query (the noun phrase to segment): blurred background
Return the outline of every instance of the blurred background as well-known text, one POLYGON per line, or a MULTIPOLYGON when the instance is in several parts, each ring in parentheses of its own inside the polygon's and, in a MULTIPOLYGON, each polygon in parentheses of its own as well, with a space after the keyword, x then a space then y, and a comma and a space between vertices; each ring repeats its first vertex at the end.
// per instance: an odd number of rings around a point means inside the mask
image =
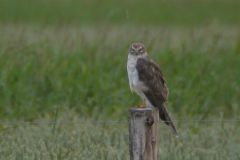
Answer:
MULTIPOLYGON (((138 42, 144 44, 150 57, 161 67, 169 90, 169 101, 166 105, 173 120, 215 120, 238 119, 240 112, 239 108, 240 102, 240 1, 234 0, 162 0, 158 1, 154 0, 90 0, 86 1, 68 0, 0 0, 0 121, 0 158, 5 159, 42 159, 73 159, 81 155, 83 159, 129 159, 128 150, 128 124, 112 124, 50 125, 7 125, 2 122, 39 122, 62 121, 127 121, 127 108, 141 104, 142 100, 136 94, 132 94, 129 88, 126 66, 129 46, 133 43, 138 42)), ((175 124, 180 135, 178 139, 172 137, 168 127, 160 123, 160 144, 159 150, 162 159, 213 159, 239 159, 240 155, 237 150, 239 146, 239 123, 202 123, 175 124), (168 147, 161 148, 162 144, 168 147)))

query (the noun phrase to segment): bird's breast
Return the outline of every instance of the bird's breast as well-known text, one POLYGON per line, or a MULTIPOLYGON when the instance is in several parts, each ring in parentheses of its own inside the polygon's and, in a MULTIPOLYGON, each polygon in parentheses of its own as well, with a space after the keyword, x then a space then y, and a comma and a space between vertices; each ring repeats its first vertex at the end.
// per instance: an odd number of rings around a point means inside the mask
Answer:
POLYGON ((134 57, 129 55, 128 57, 127 68, 128 75, 130 83, 133 85, 133 81, 136 81, 138 78, 138 74, 136 68, 136 63, 137 59, 134 57))
POLYGON ((129 81, 130 83, 130 87, 133 88, 136 93, 140 91, 146 90, 146 87, 143 82, 139 80, 138 72, 136 68, 137 57, 134 57, 129 55, 128 58, 127 68, 129 81))

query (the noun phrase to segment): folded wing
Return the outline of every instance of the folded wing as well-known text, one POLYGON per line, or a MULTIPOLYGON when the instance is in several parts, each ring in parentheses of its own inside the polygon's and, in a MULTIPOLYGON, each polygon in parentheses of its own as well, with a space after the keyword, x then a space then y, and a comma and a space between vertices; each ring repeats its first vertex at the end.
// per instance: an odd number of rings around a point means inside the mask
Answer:
POLYGON ((138 58, 136 66, 138 73, 139 80, 143 82, 147 88, 147 90, 143 91, 143 92, 153 106, 159 108, 159 117, 164 121, 168 121, 166 122, 165 122, 170 128, 173 134, 177 136, 177 133, 175 128, 172 122, 164 103, 168 101, 168 93, 169 93, 167 88, 161 71, 157 64, 147 56, 146 56, 142 58, 138 58))

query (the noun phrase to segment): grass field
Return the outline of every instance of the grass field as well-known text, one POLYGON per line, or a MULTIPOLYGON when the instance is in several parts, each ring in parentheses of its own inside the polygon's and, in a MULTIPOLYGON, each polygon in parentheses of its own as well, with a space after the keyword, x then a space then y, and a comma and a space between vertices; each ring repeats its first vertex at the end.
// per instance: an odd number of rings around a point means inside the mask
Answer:
MULTIPOLYGON (((49 1, 13 0, 9 1, 0 1, 0 6, 4 6, 0 11, 0 122, 36 122, 63 121, 127 121, 127 108, 140 104, 141 100, 137 95, 130 92, 126 68, 127 55, 129 46, 136 41, 144 44, 148 53, 162 69, 170 92, 167 106, 173 120, 211 120, 238 119, 240 100, 240 45, 239 14, 240 1, 190 1, 185 0, 177 1, 138 1, 142 5, 135 6, 136 1, 90 1, 86 2, 73 0, 49 1), (147 11, 142 12, 145 6, 147 11)), ((128 150, 128 126, 126 122, 122 124, 92 124, 24 125, 0 125, 0 159, 129 159, 128 150)), ((175 123, 180 138, 173 138, 168 127, 160 123, 159 147, 160 159, 239 159, 238 149, 240 145, 239 132, 239 123, 175 123)))
MULTIPOLYGON (((18 125, 0 132, 1 149, 0 152, 0 159, 86 159, 93 160, 97 159, 104 160, 125 160, 129 159, 128 146, 128 127, 127 123, 115 124, 107 123, 109 124, 84 124, 56 125, 53 133, 53 126, 44 124, 40 125, 18 125)), ((193 160, 191 159, 203 160, 207 159, 212 160, 240 159, 239 146, 240 139, 239 136, 239 124, 229 123, 175 123, 178 130, 179 135, 178 139, 172 136, 169 128, 162 123, 160 123, 159 140, 159 152, 161 160, 180 159, 193 160)), ((85 119, 79 117, 74 111, 70 110, 65 114, 59 114, 59 121, 84 121, 85 119)), ((53 121, 51 117, 46 116, 40 120, 43 121, 53 121)))

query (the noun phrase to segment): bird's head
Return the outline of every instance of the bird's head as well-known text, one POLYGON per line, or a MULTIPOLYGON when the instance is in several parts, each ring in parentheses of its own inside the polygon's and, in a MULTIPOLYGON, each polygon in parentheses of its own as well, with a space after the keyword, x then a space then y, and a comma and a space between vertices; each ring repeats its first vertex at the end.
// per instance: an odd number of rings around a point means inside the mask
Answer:
POLYGON ((135 43, 131 45, 129 49, 129 54, 135 56, 142 55, 146 54, 146 50, 143 44, 139 43, 135 43))

